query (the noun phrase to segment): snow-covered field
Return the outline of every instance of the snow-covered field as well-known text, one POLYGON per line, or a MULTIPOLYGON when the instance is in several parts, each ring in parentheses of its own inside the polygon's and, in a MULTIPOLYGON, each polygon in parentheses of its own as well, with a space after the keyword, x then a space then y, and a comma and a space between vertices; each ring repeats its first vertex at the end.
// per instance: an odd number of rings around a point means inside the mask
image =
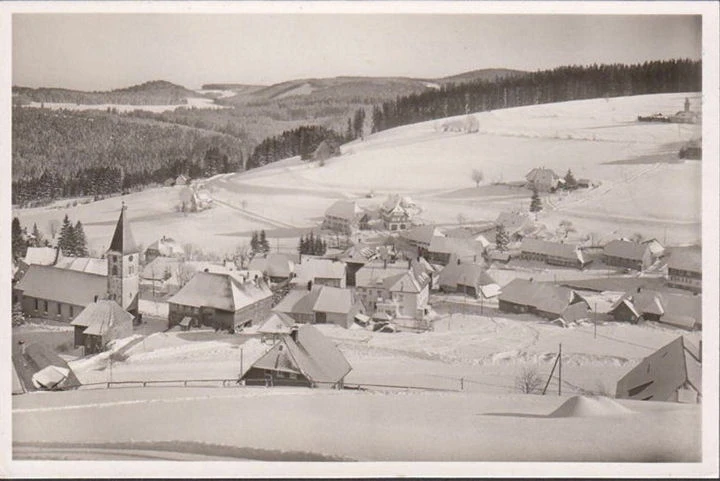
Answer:
POLYGON ((275 453, 275 460, 287 459, 288 452, 358 461, 582 461, 689 462, 701 460, 701 419, 700 406, 549 396, 448 393, 378 393, 279 388, 237 388, 135 388, 26 395, 13 399, 13 436, 15 456, 24 455, 18 447, 57 443, 101 447, 124 446, 139 449, 161 449, 160 443, 176 453, 194 445, 196 454, 217 455, 233 447, 240 457, 253 459, 249 452, 275 453))
POLYGON ((192 98, 187 98, 187 104, 153 105, 107 104, 84 104, 53 102, 30 102, 29 107, 40 108, 44 108, 52 110, 70 110, 74 111, 93 110, 103 110, 114 109, 120 112, 131 112, 137 110, 159 113, 169 111, 173 111, 179 108, 218 109, 227 108, 215 103, 213 99, 194 97, 192 98))

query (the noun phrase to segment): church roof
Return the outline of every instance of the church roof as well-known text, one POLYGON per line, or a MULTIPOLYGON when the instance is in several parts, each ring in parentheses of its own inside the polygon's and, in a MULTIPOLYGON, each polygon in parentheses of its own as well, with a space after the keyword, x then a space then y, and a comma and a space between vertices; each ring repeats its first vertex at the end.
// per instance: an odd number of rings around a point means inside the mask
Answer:
POLYGON ((130 230, 129 222, 126 220, 125 215, 126 207, 123 205, 115 230, 112 240, 110 244, 109 251, 115 251, 123 254, 138 253, 139 249, 130 230))

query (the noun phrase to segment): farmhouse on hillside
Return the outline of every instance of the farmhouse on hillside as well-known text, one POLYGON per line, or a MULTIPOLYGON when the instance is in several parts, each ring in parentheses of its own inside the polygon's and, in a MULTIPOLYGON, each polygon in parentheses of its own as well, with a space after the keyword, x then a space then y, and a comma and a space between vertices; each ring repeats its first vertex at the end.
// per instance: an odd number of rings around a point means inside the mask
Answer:
POLYGON ((306 325, 292 328, 291 334, 282 335, 277 343, 270 350, 251 366, 240 378, 246 385, 289 386, 342 389, 345 378, 352 368, 338 348, 314 326, 306 325))
POLYGON ((108 342, 117 339, 121 339, 132 335, 134 316, 121 308, 115 301, 105 300, 98 300, 87 305, 70 324, 74 327, 74 347, 84 346, 84 355, 99 353, 103 351, 108 342))
POLYGON ((349 235, 358 227, 358 223, 362 213, 356 202, 344 200, 338 200, 331 205, 325 212, 323 224, 323 228, 337 232, 349 235))
POLYGON ((564 180, 551 169, 540 167, 538 168, 534 168, 526 175, 527 187, 536 189, 540 192, 554 192, 564 180))
POLYGON ((382 311, 393 317, 400 317, 421 320, 429 313, 428 303, 430 278, 426 277, 419 279, 413 270, 385 264, 380 266, 368 265, 359 270, 356 275, 356 290, 369 314, 382 311))
POLYGON ((291 290, 272 310, 287 315, 299 323, 321 324, 330 323, 348 328, 352 325, 357 314, 366 312, 364 307, 351 290, 321 285, 315 285, 309 290, 291 290))
POLYGON ((495 222, 496 226, 502 225, 511 241, 518 241, 535 231, 537 228, 532 217, 528 212, 512 211, 504 211, 506 212, 501 212, 495 222))
POLYGON ((605 245, 602 256, 602 261, 608 265, 643 271, 651 266, 656 259, 653 255, 649 244, 639 243, 621 239, 616 239, 605 245))
POLYGON ((415 227, 401 233, 400 238, 405 240, 412 246, 418 248, 418 252, 421 253, 424 249, 425 253, 429 247, 431 242, 434 237, 444 237, 444 235, 435 225, 423 225, 421 226, 415 227))
POLYGON ((272 303, 272 292, 262 279, 243 282, 237 277, 229 273, 197 272, 190 281, 169 299, 168 328, 178 325, 186 317, 190 317, 194 326, 205 325, 219 329, 231 330, 263 321, 269 316, 272 303))
POLYGON ((499 287, 495 282, 487 273, 483 266, 475 263, 464 263, 456 262, 448 265, 439 273, 439 289, 445 292, 459 292, 473 297, 478 298, 482 295, 486 298, 497 295, 499 291, 499 287))
POLYGON ((653 290, 639 288, 634 292, 625 294, 611 307, 610 314, 615 321, 636 323, 641 320, 658 322, 689 330, 698 329, 701 325, 701 299, 697 296, 680 295, 668 293, 661 293, 653 290))
POLYGON ((518 279, 513 280, 507 285, 503 287, 498 298, 500 311, 511 313, 531 313, 552 320, 561 318, 569 322, 583 317, 578 317, 577 308, 570 309, 574 304, 582 303, 587 317, 589 313, 589 306, 576 292, 568 288, 548 283, 539 283, 532 280, 518 279))
POLYGON ((702 291, 702 268, 701 253, 698 251, 684 250, 678 250, 672 252, 668 262, 668 273, 667 278, 669 286, 689 290, 698 293, 702 291))
POLYGON ((521 258, 528 260, 534 260, 553 265, 572 267, 581 269, 589 263, 585 258, 582 252, 577 245, 547 241, 539 239, 526 238, 522 240, 521 248, 521 258))
POLYGON ((268 277, 271 282, 277 283, 286 281, 294 275, 295 271, 295 263, 289 255, 280 253, 270 253, 263 257, 254 257, 250 262, 248 266, 248 270, 253 271, 259 271, 268 277))
POLYGON ((429 247, 423 254, 427 256, 427 260, 431 263, 442 265, 448 265, 452 259, 458 259, 469 262, 477 262, 482 259, 484 252, 483 243, 470 239, 462 239, 440 236, 432 237, 429 247))
POLYGON ((681 336, 647 357, 618 381, 615 398, 652 401, 692 403, 700 403, 702 396, 702 349, 693 345, 681 336))

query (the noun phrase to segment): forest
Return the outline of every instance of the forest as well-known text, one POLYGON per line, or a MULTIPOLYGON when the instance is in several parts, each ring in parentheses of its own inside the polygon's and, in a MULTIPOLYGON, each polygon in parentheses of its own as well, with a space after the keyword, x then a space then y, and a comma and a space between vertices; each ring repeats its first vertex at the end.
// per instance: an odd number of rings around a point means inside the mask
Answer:
POLYGON ((403 125, 440 118, 502 108, 595 98, 692 91, 702 91, 702 70, 700 61, 682 60, 668 60, 629 65, 611 64, 584 66, 566 66, 553 69, 505 77, 492 81, 476 81, 457 85, 449 84, 437 90, 403 96, 373 107, 372 131, 376 132, 403 125))

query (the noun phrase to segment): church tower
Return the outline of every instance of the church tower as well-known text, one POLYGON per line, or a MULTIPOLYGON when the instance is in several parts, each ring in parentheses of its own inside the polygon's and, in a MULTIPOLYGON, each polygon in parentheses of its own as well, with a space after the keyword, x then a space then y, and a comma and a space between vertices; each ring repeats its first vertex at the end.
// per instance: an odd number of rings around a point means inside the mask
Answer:
POLYGON ((108 265, 108 298, 115 301, 124 309, 134 315, 138 314, 139 280, 139 250, 130 230, 130 226, 126 217, 126 207, 124 203, 106 256, 108 265))

